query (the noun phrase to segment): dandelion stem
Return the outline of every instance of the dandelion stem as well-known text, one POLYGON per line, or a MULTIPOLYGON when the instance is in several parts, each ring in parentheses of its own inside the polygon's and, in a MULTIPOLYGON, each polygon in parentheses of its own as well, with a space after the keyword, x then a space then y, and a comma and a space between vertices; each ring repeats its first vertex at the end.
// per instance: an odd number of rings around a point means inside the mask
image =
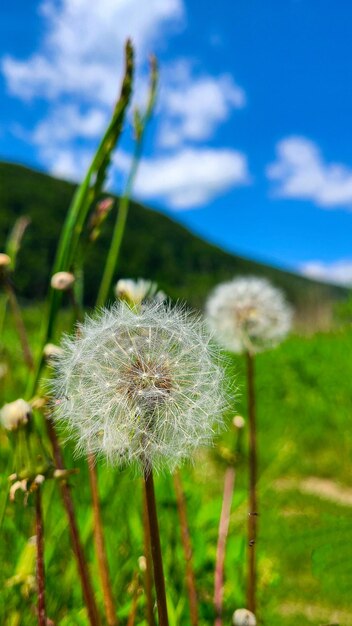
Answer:
POLYGON ((45 588, 45 578, 44 555, 44 536, 43 521, 41 501, 41 491, 38 485, 35 495, 36 525, 36 546, 37 550, 36 567, 37 590, 38 596, 37 611, 38 609, 38 626, 46 626, 45 588))
POLYGON ((174 481, 176 496, 181 532, 181 537, 184 554, 186 565, 186 582, 188 593, 190 609, 190 614, 191 626, 198 626, 198 606, 196 586, 193 565, 193 558, 187 514, 186 503, 180 474, 177 470, 174 475, 174 481))
POLYGON ((235 482, 235 471, 234 467, 228 467, 225 472, 223 496, 221 513, 219 525, 216 558, 214 590, 214 605, 216 614, 215 621, 215 626, 222 626, 223 598, 224 572, 224 567, 226 548, 226 543, 228 534, 232 499, 235 482))
POLYGON ((258 513, 256 488, 257 478, 257 460, 256 427, 255 395, 254 380, 254 357, 251 352, 247 352, 247 382, 248 404, 249 430, 249 504, 248 527, 248 561, 247 584, 247 606, 250 611, 255 613, 256 609, 256 553, 257 519, 258 513))
POLYGON ((144 470, 144 476, 150 532, 152 557, 153 559, 154 577, 157 601, 159 620, 159 626, 169 626, 168 618, 164 577, 158 520, 156 506, 154 485, 152 467, 145 465, 144 470))
POLYGON ((146 561, 146 568, 144 574, 144 581, 146 597, 146 618, 148 626, 155 626, 154 612, 153 607, 154 607, 153 596, 153 581, 152 568, 153 566, 152 561, 151 550, 150 531, 148 514, 147 503, 147 499, 145 486, 144 482, 143 497, 143 517, 144 539, 144 553, 146 561))
POLYGON ((4 287, 6 294, 7 292, 8 299, 12 312, 17 331, 20 341, 24 358, 27 366, 30 370, 34 370, 34 362, 31 350, 29 343, 25 326, 23 320, 20 307, 17 299, 15 291, 10 281, 5 277, 4 283, 4 287))
MULTIPOLYGON (((65 480, 61 480, 60 483, 62 497, 68 519, 72 545, 76 559, 79 574, 81 581, 82 590, 84 599, 87 609, 90 626, 100 626, 100 621, 95 600, 88 569, 82 545, 80 540, 78 528, 75 515, 73 502, 69 485, 65 480)), ((56 432, 50 417, 47 417, 46 422, 48 433, 52 446, 56 467, 59 469, 64 469, 64 465, 56 432)))
POLYGON ((115 610, 113 596, 111 587, 107 557, 103 529, 98 490, 98 480, 94 455, 90 452, 88 455, 88 465, 92 498, 94 525, 94 534, 95 546, 103 594, 106 617, 108 626, 117 626, 118 622, 115 610))

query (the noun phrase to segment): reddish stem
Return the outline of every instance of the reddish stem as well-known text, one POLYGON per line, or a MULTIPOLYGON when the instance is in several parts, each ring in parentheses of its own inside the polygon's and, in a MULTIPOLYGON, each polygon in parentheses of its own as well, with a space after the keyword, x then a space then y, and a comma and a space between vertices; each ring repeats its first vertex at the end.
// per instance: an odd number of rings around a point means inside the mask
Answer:
POLYGON ((249 352, 247 352, 247 378, 249 430, 249 504, 248 527, 248 551, 247 596, 247 606, 250 611, 256 613, 256 549, 257 527, 257 519, 258 513, 256 488, 257 478, 257 459, 256 426, 255 396, 254 379, 254 356, 249 352))
POLYGON ((94 523, 94 532, 95 546, 103 593, 106 617, 108 626, 117 626, 118 622, 115 610, 113 596, 110 582, 108 565, 103 528, 98 489, 98 481, 94 455, 91 452, 88 456, 88 464, 92 499, 94 523))
POLYGON ((228 467, 225 473, 224 482, 224 487, 221 513, 219 525, 218 536, 216 559, 214 590, 214 605, 216 614, 215 621, 215 626, 222 626, 223 598, 224 574, 224 567, 226 548, 226 544, 228 533, 230 520, 231 506, 235 481, 235 469, 232 467, 228 467))
POLYGON ((20 341, 25 362, 27 366, 30 370, 34 370, 34 362, 32 354, 27 335, 27 333, 22 316, 20 306, 19 306, 15 291, 9 279, 5 278, 4 283, 4 288, 7 294, 20 341))
POLYGON ((151 546, 150 531, 148 514, 145 484, 144 482, 143 495, 143 518, 144 540, 144 554, 146 561, 146 568, 144 574, 144 582, 146 597, 146 617, 148 626, 155 626, 153 593, 153 576, 152 571, 153 565, 151 551, 151 546))
POLYGON ((37 591, 38 595, 38 601, 37 605, 38 613, 38 626, 46 626, 45 588, 45 578, 44 555, 44 535, 43 520, 41 502, 41 491, 38 485, 35 495, 36 523, 36 545, 37 549, 36 566, 37 591))
POLYGON ((152 467, 145 466, 144 471, 144 479, 145 483, 147 507, 149 522, 151 545, 151 549, 153 561, 154 577, 157 601, 159 620, 159 626, 169 626, 167 609, 165 585, 162 560, 159 529, 157 514, 152 467))
POLYGON ((198 604, 195 577, 193 567, 193 558, 191 541, 188 523, 185 497, 179 472, 174 473, 174 481, 176 496, 181 532, 181 537, 184 554, 186 565, 186 582, 189 598, 191 626, 198 626, 198 604))
MULTIPOLYGON (((94 596, 93 590, 85 557, 82 545, 80 540, 78 528, 75 515, 73 502, 69 485, 65 480, 61 480, 60 483, 62 499, 67 513, 72 544, 77 563, 78 570, 81 582, 82 590, 84 599, 87 609, 90 626, 100 626, 100 620, 94 596)), ((49 416, 46 420, 48 434, 52 445, 55 463, 57 469, 64 469, 64 465, 58 440, 55 429, 49 416)))

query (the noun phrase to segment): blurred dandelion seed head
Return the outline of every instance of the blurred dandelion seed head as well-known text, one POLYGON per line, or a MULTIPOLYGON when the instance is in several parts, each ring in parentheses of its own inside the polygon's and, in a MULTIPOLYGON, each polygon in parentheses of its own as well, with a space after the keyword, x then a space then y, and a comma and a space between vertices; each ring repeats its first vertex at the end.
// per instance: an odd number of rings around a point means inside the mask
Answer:
POLYGON ((19 426, 27 424, 31 417, 32 413, 32 406, 23 399, 19 399, 3 406, 0 411, 0 420, 4 428, 11 431, 16 430, 19 426))
POLYGON ((222 346, 232 352, 258 352, 274 346, 284 339, 291 327, 292 317, 292 310, 281 291, 273 286, 265 279, 253 277, 241 277, 225 283, 218 285, 210 295, 206 305, 206 310, 208 322, 217 339, 222 346))
POLYGON ((209 332, 199 318, 191 315, 181 308, 150 301, 134 311, 121 300, 111 310, 103 310, 80 326, 79 337, 65 339, 62 345, 63 353, 57 357, 54 366, 56 373, 52 386, 57 403, 54 417, 68 425, 72 437, 76 438, 78 452, 83 453, 88 450, 102 455, 115 465, 131 463, 139 467, 147 463, 157 470, 165 468, 174 469, 199 446, 210 442, 216 430, 222 423, 222 413, 227 404, 224 382, 225 375, 218 349, 211 344, 209 332))
POLYGON ((236 626, 256 626, 257 622, 256 621, 255 615, 250 611, 246 609, 238 609, 234 612, 233 617, 233 625, 236 626))

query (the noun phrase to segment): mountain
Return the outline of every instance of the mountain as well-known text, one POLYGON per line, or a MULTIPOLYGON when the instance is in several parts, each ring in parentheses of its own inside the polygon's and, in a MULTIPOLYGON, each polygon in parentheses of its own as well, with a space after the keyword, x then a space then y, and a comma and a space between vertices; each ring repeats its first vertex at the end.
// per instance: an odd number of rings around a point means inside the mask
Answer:
MULTIPOLYGON (((118 269, 117 277, 146 277, 155 280, 172 298, 186 300, 195 307, 202 307, 209 290, 218 283, 239 274, 253 274, 266 277, 286 292, 287 296, 302 315, 318 315, 336 300, 345 297, 347 291, 338 287, 310 280, 301 276, 228 253, 196 236, 169 217, 132 201, 118 269)), ((25 234, 19 257, 15 280, 19 294, 26 299, 41 299, 45 293, 59 235, 75 186, 69 183, 16 164, 2 162, 0 166, 0 251, 4 246, 6 238, 16 218, 22 215, 30 216, 31 223, 25 234)), ((85 291, 88 305, 93 303, 101 273, 103 260, 109 243, 114 218, 113 211, 105 224, 101 237, 87 253, 85 268, 85 291)))

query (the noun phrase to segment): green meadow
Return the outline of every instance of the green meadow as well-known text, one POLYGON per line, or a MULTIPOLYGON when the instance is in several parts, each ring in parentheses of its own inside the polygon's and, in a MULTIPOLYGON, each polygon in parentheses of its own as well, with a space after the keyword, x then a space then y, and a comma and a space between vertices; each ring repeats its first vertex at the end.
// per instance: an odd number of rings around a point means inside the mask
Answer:
MULTIPOLYGON (((258 606, 259 623, 274 626, 338 624, 349 626, 352 622, 349 598, 351 563, 350 531, 352 519, 352 490, 350 464, 352 449, 351 421, 352 331, 348 328, 305 336, 293 335, 278 348, 256 357, 256 384, 258 409, 259 475, 258 606)), ((230 461, 235 463, 236 476, 225 565, 224 624, 231 624, 232 611, 245 605, 245 569, 247 506, 247 432, 245 427, 240 453, 233 457, 236 444, 230 412, 226 419, 228 428, 216 441, 212 449, 199 452, 191 464, 184 465, 181 474, 186 497, 199 602, 200 624, 205 626, 214 622, 213 597, 215 552, 221 504, 224 473, 230 461)), ((98 470, 101 503, 114 598, 121 623, 126 623, 133 597, 135 575, 142 588, 139 559, 143 552, 142 493, 140 479, 127 470, 120 471, 99 463, 98 470)), ((25 507, 23 494, 18 493, 14 504, 8 501, 8 476, 11 472, 11 449, 5 432, 1 431, 1 465, 2 469, 1 514, 2 523, 0 623, 13 626, 29 626, 35 623, 34 554, 28 540, 33 534, 34 508, 30 498, 25 507)), ((47 613, 58 626, 83 625, 87 623, 76 566, 70 545, 66 518, 57 481, 48 481, 43 492, 47 602, 47 613)), ((185 626, 190 623, 185 580, 185 570, 173 481, 169 475, 158 475, 155 480, 166 580, 170 624, 185 626)), ((70 480, 80 530, 99 607, 103 614, 103 603, 93 545, 93 531, 88 472, 85 461, 74 459, 69 445, 64 447, 66 466, 80 470, 70 480)), ((18 341, 10 316, 6 323, 1 349, 1 361, 9 367, 0 382, 1 404, 21 395, 27 378, 18 341)), ((234 377, 238 391, 234 412, 247 418, 244 363, 240 356, 232 357, 229 376, 234 377)), ((36 335, 42 311, 41 307, 33 305, 23 309, 32 347, 36 349, 36 335)), ((142 591, 138 596, 137 624, 145 624, 145 599, 142 591)), ((70 312, 64 311, 59 322, 62 328, 69 326, 70 312)))

